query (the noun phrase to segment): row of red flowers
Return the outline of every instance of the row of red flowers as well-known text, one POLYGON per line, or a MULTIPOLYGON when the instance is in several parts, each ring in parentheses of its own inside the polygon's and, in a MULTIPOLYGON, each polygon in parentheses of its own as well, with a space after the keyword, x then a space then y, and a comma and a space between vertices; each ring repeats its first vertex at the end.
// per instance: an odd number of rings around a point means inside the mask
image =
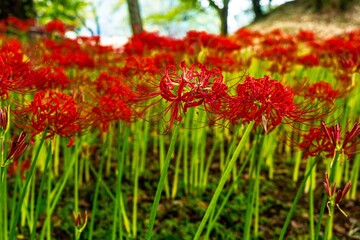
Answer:
POLYGON ((120 120, 129 122, 136 118, 145 116, 149 110, 153 116, 158 116, 168 122, 166 132, 176 123, 180 122, 190 107, 205 110, 210 122, 225 125, 254 121, 268 133, 284 121, 292 125, 301 124, 310 124, 326 116, 324 109, 331 109, 335 100, 342 97, 352 89, 351 81, 358 70, 360 47, 360 30, 323 40, 317 39, 312 32, 302 31, 294 37, 277 30, 267 34, 241 29, 228 38, 195 31, 189 32, 184 39, 173 39, 153 33, 142 33, 134 36, 120 49, 101 45, 99 37, 81 37, 70 39, 63 37, 65 27, 60 21, 54 21, 42 28, 47 33, 55 32, 57 35, 46 34, 25 43, 9 35, 13 27, 24 30, 30 29, 19 27, 15 20, 7 19, 1 29, 5 34, 1 35, 0 56, 0 96, 15 105, 14 110, 17 125, 27 130, 34 136, 44 131, 49 126, 47 137, 52 138, 56 134, 71 139, 70 146, 76 133, 91 127, 100 127, 105 131, 111 122, 120 120), (268 76, 257 78, 249 76, 233 81, 226 79, 223 74, 237 74, 250 67, 253 58, 265 60, 269 63, 268 74, 278 71, 283 74, 291 71, 300 63, 305 67, 318 66, 325 68, 337 78, 337 90, 333 89, 330 83, 322 81, 311 84, 303 80, 292 86, 283 84, 290 81, 286 78, 281 82, 268 76), (8 96, 13 93, 21 93, 16 96, 16 105, 13 97, 8 96), (166 101, 165 105, 156 105, 160 101, 166 101), (24 96, 30 94, 32 99, 24 96))

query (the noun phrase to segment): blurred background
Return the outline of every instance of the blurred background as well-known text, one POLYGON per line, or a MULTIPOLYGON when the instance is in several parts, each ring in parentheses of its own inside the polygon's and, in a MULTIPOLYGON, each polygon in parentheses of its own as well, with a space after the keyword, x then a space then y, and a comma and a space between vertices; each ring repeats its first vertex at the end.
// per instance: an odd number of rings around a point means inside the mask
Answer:
MULTIPOLYGON (((54 19, 58 19, 73 27, 74 31, 67 34, 71 36, 77 34, 88 36, 95 35, 100 35, 103 42, 120 44, 133 34, 144 30, 152 32, 156 31, 163 35, 181 39, 189 30, 205 31, 209 33, 228 35, 240 28, 262 20, 269 15, 279 9, 277 18, 293 20, 298 24, 306 24, 303 18, 305 12, 329 16, 322 22, 326 23, 339 18, 329 14, 335 9, 338 17, 338 12, 345 12, 358 6, 359 0, 247 0, 24 0, 23 0, 0 0, 0 19, 4 19, 10 16, 16 17, 21 19, 32 18, 36 19, 39 24, 44 24, 54 19), (303 8, 297 16, 292 16, 293 9, 303 8), (284 8, 285 4, 289 7, 284 8)), ((345 26, 354 24, 353 18, 346 20, 345 26)), ((271 21, 266 24, 271 25, 271 21)), ((340 29, 345 27, 340 25, 340 29)))
POLYGON ((232 33, 241 27, 248 25, 254 19, 264 15, 272 9, 286 2, 286 0, 175 0, 67 0, 0 0, 0 20, 10 16, 14 16, 21 19, 28 18, 36 18, 39 23, 43 24, 53 19, 58 19, 69 25, 75 26, 74 33, 88 36, 93 35, 100 35, 104 41, 117 41, 126 40, 133 33, 130 19, 131 7, 138 11, 138 16, 141 20, 143 29, 147 31, 158 31, 160 34, 177 38, 185 35, 187 31, 194 29, 211 33, 221 33, 222 18, 226 18, 228 27, 225 34, 232 33))

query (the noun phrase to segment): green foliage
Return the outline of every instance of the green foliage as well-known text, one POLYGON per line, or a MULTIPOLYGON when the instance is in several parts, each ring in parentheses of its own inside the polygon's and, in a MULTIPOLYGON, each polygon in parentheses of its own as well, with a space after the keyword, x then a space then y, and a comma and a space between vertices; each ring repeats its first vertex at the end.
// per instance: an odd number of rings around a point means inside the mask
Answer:
POLYGON ((167 12, 165 13, 160 13, 149 15, 146 19, 146 20, 155 24, 160 24, 164 22, 176 21, 179 22, 183 21, 187 19, 189 14, 193 12, 200 12, 204 11, 199 2, 200 1, 194 0, 181 0, 179 4, 175 6, 167 12))
POLYGON ((37 14, 39 23, 45 23, 49 21, 54 19, 58 19, 62 21, 66 24, 77 26, 83 24, 85 18, 88 17, 83 10, 87 7, 89 3, 85 0, 49 0, 45 1, 41 0, 35 0, 35 7, 37 14))

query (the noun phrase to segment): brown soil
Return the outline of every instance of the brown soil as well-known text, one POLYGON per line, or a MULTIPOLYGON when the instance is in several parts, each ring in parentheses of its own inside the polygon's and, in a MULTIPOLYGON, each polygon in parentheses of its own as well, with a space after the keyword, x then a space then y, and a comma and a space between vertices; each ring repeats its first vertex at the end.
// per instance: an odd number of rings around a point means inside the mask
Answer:
POLYGON ((294 34, 301 30, 311 30, 319 37, 327 37, 336 35, 356 29, 360 29, 360 3, 353 3, 347 11, 343 12, 336 10, 330 6, 327 7, 319 13, 316 12, 314 6, 304 1, 292 1, 284 4, 271 11, 266 17, 251 24, 247 27, 250 29, 262 32, 268 32, 274 29, 280 29, 288 33, 294 34))

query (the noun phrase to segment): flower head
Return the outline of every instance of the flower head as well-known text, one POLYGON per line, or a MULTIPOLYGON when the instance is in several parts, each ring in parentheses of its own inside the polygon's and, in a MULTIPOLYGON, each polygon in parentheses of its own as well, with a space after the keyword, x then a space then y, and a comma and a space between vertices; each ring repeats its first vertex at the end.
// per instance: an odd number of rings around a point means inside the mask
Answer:
POLYGON ((31 128, 32 136, 34 136, 45 131, 45 130, 48 125, 47 138, 53 138, 56 134, 62 137, 70 138, 70 143, 72 143, 73 138, 76 133, 83 129, 86 125, 85 121, 86 117, 82 115, 81 109, 73 97, 66 94, 51 90, 47 91, 40 91, 35 94, 31 103, 27 105, 25 109, 15 111, 19 119, 19 123, 31 128), (20 121, 26 121, 24 123, 20 121))
POLYGON ((322 81, 319 82, 314 84, 307 88, 305 93, 304 96, 313 99, 317 99, 321 101, 325 101, 329 103, 333 103, 335 99, 339 96, 339 92, 338 90, 334 90, 330 84, 322 81))
POLYGON ((330 215, 332 212, 332 208, 333 210, 334 206, 338 206, 337 207, 346 218, 347 216, 347 214, 341 209, 339 205, 340 203, 345 197, 347 193, 350 189, 352 184, 350 180, 345 186, 344 189, 339 189, 336 194, 336 197, 335 195, 336 187, 336 183, 334 183, 332 187, 330 183, 329 182, 329 177, 327 171, 325 174, 324 182, 323 182, 325 190, 329 200, 327 204, 329 211, 330 215))
POLYGON ((227 96, 227 88, 220 70, 216 68, 209 70, 203 65, 199 63, 193 64, 188 69, 184 60, 180 65, 182 73, 178 74, 175 66, 171 65, 167 66, 165 73, 160 82, 158 92, 164 100, 171 103, 166 109, 165 112, 171 111, 171 114, 167 131, 170 129, 175 121, 181 121, 183 113, 186 113, 189 108, 193 108, 202 105, 208 113, 219 114, 222 110, 220 106, 221 104, 221 100, 227 96))
POLYGON ((14 161, 17 161, 19 158, 25 151, 28 145, 29 144, 25 141, 27 137, 26 133, 23 132, 19 134, 21 135, 14 135, 12 141, 10 145, 10 148, 7 154, 5 163, 3 163, 3 166, 7 166, 9 164, 14 161))
POLYGON ((335 157, 336 152, 342 154, 342 159, 344 159, 344 155, 348 155, 348 158, 360 152, 360 141, 358 138, 360 135, 360 129, 358 121, 354 124, 351 130, 346 132, 344 137, 341 133, 341 128, 340 124, 336 124, 332 126, 328 127, 323 120, 320 127, 310 129, 308 134, 304 134, 304 141, 300 144, 300 148, 305 151, 304 156, 315 156, 323 152, 325 153, 327 157, 333 156, 335 157))
POLYGON ((233 123, 237 123, 239 120, 248 122, 252 121, 263 126, 266 132, 271 130, 281 123, 284 118, 291 117, 297 109, 297 107, 293 100, 293 93, 291 88, 286 87, 279 82, 271 79, 267 76, 258 79, 248 76, 243 83, 238 85, 236 89, 237 95, 229 99, 229 109, 226 113, 225 117, 233 123))

